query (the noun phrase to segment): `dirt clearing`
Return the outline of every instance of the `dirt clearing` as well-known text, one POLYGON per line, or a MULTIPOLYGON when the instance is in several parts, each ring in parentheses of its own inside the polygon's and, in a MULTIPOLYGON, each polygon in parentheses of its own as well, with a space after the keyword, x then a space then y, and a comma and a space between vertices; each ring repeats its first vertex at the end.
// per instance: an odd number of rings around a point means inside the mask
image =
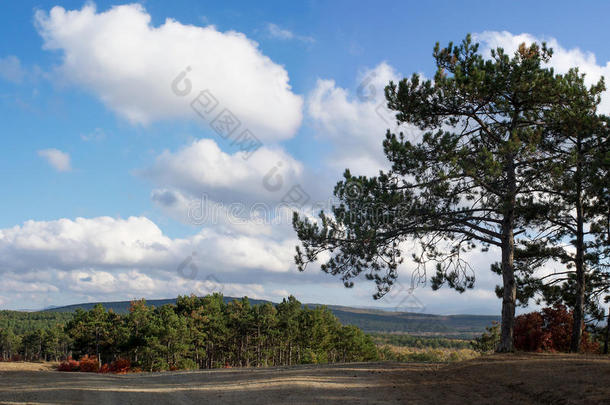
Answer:
POLYGON ((64 373, 52 371, 36 371, 49 366, 39 365, 37 369, 23 363, 0 363, 0 404, 148 404, 152 405, 175 404, 335 404, 343 403, 358 404, 462 404, 467 403, 488 404, 507 403, 530 404, 610 404, 610 358, 561 355, 505 355, 486 357, 456 364, 380 363, 316 366, 305 366, 259 369, 242 369, 119 375, 106 375, 83 373, 64 373))

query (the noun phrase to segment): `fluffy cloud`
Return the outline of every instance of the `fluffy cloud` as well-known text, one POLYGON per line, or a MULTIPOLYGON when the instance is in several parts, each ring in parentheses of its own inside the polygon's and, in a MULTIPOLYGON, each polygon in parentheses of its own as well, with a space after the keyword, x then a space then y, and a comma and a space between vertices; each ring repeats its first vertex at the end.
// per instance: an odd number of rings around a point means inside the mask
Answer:
POLYGON ((333 80, 318 80, 316 87, 310 94, 307 101, 307 111, 316 128, 316 134, 319 138, 328 140, 335 146, 328 164, 339 171, 349 168, 356 174, 375 175, 380 169, 389 167, 383 151, 382 143, 387 129, 406 132, 410 136, 416 136, 417 132, 412 128, 404 126, 397 127, 394 116, 386 107, 384 93, 384 89, 390 80, 397 81, 402 77, 388 63, 382 63, 373 69, 367 70, 360 76, 355 94, 351 94, 348 90, 337 86, 333 80))
MULTIPOLYGON (((381 301, 372 301, 373 284, 361 279, 354 289, 344 289, 337 278, 321 273, 315 265, 303 274, 294 269, 292 254, 296 240, 291 236, 241 232, 242 228, 207 227, 186 238, 171 238, 163 234, 156 224, 143 216, 124 219, 100 217, 91 218, 62 219, 54 221, 28 221, 22 225, 0 230, 0 272, 4 281, 0 286, 0 294, 5 304, 17 308, 74 303, 86 301, 166 298, 184 294, 204 295, 219 290, 229 296, 241 296, 277 300, 289 293, 295 294, 306 302, 365 305, 402 308, 406 305, 403 299, 407 289, 398 285, 394 293, 381 301)), ((487 254, 473 253, 472 264, 478 272, 478 288, 461 295, 447 289, 434 293, 424 286, 413 291, 424 310, 443 313, 474 312, 497 313, 499 302, 493 294, 493 287, 500 279, 488 270, 491 257, 487 254)), ((412 266, 407 263, 401 271, 401 283, 406 287, 412 266)))
MULTIPOLYGON (((243 151, 230 154, 223 152, 212 139, 200 139, 175 152, 165 151, 159 155, 151 168, 140 171, 141 175, 151 179, 156 185, 165 189, 176 190, 185 195, 197 198, 204 196, 216 201, 243 202, 278 202, 281 197, 281 191, 286 189, 286 185, 299 182, 303 175, 303 166, 291 156, 279 148, 261 147, 246 160, 243 151)), ((166 192, 153 194, 155 201, 171 206, 179 196, 166 192)))
POLYGON ((47 269, 77 270, 91 268, 121 269, 134 268, 173 272, 181 261, 194 252, 198 252, 196 261, 201 260, 205 267, 225 269, 229 271, 248 269, 276 272, 288 271, 291 267, 291 247, 288 241, 277 242, 269 238, 255 237, 233 233, 224 233, 215 229, 204 229, 189 238, 181 239, 172 239, 164 235, 157 225, 145 217, 131 217, 127 219, 118 219, 107 217, 90 218, 62 219, 54 221, 27 221, 23 225, 0 230, 0 268, 24 272, 47 269))
POLYGON ((57 149, 51 148, 50 149, 38 150, 38 155, 46 160, 48 164, 52 166, 56 170, 60 172, 65 172, 71 170, 70 155, 57 149))
MULTIPOLYGON (((606 62, 605 65, 599 64, 594 53, 582 51, 578 48, 568 49, 560 45, 558 41, 554 38, 539 38, 527 33, 515 34, 505 31, 500 32, 496 31, 487 31, 474 35, 474 39, 480 42, 484 45, 483 51, 488 55, 491 49, 501 47, 508 53, 512 53, 516 51, 521 43, 530 44, 534 42, 546 42, 549 47, 553 48, 554 52, 549 64, 557 73, 565 73, 571 68, 578 67, 579 71, 586 74, 585 78, 585 82, 590 85, 596 82, 603 76, 606 78, 610 78, 610 62, 606 62)), ((610 96, 606 90, 600 106, 600 111, 606 114, 610 113, 610 96)))
POLYGON ((263 280, 282 279, 289 280, 294 268, 292 257, 295 240, 274 235, 249 234, 219 227, 208 227, 186 238, 171 238, 163 234, 156 224, 145 217, 132 217, 125 219, 99 217, 93 218, 61 219, 53 221, 27 221, 22 225, 0 230, 0 271, 4 277, 0 293, 19 294, 23 297, 28 294, 43 293, 50 297, 56 293, 65 292, 81 299, 123 299, 139 297, 165 297, 191 293, 206 294, 218 287, 228 294, 235 294, 264 297, 263 280))
POLYGON ((61 219, 53 221, 27 221, 23 225, 0 230, 0 268, 27 271, 45 268, 70 269, 97 267, 110 267, 151 266, 170 263, 169 255, 178 241, 171 242, 153 222, 143 217, 131 217, 127 219, 116 219, 108 217, 91 218, 61 219))
MULTIPOLYGON (((106 106, 133 123, 146 124, 154 120, 181 118, 194 119, 198 117, 189 105, 200 91, 208 89, 219 102, 217 109, 228 108, 241 122, 243 128, 249 128, 260 140, 276 140, 290 138, 299 127, 302 119, 302 98, 292 92, 286 70, 263 54, 256 43, 241 33, 233 31, 220 32, 213 26, 203 27, 188 25, 169 19, 157 27, 151 25, 151 17, 141 5, 135 4, 114 7, 104 12, 97 12, 94 5, 89 3, 80 10, 67 11, 60 7, 54 7, 48 14, 42 11, 36 13, 35 19, 38 30, 44 40, 44 49, 62 51, 64 60, 59 70, 65 80, 84 87, 99 97, 106 106), (172 90, 172 81, 188 67, 191 90, 188 96, 177 96, 172 90)), ((183 90, 187 82, 180 82, 179 88, 183 90)))

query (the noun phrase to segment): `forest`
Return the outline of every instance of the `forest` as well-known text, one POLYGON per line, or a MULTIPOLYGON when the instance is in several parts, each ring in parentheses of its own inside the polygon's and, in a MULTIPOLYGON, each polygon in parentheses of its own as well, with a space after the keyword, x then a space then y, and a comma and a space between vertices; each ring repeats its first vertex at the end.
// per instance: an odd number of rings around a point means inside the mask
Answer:
POLYGON ((253 367, 376 360, 379 356, 372 338, 354 326, 345 326, 325 307, 308 308, 291 296, 276 305, 269 303, 252 305, 247 297, 226 303, 221 294, 216 293, 205 297, 179 296, 175 303, 156 307, 147 306, 145 300, 133 301, 128 314, 120 314, 106 310, 99 304, 87 311, 79 309, 74 313, 37 313, 27 320, 29 314, 3 312, 0 327, 0 356, 3 360, 18 359, 29 361, 47 360, 54 361, 77 359, 93 359, 98 367, 119 362, 129 364, 131 368, 149 371, 229 367, 253 367))

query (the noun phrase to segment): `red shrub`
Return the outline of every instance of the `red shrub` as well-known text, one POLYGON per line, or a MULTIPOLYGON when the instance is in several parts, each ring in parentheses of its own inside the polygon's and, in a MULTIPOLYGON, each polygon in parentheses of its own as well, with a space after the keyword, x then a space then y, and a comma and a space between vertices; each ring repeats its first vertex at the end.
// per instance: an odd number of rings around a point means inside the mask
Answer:
POLYGON ((100 373, 109 373, 110 371, 110 365, 106 363, 105 365, 104 363, 98 371, 100 373))
POLYGON ((58 366, 57 370, 60 371, 66 371, 70 372, 79 371, 79 362, 70 357, 66 360, 61 362, 58 366))
MULTIPOLYGON (((572 331, 573 318, 571 313, 564 305, 559 305, 552 308, 545 308, 540 312, 533 312, 515 317, 514 338, 514 345, 516 350, 531 351, 558 351, 565 352, 569 351, 572 331)), ((599 351, 599 345, 595 342, 591 342, 583 324, 583 330, 580 351, 592 353, 599 351)))
POLYGON ((87 355, 85 355, 80 359, 79 364, 80 371, 85 372, 97 372, 99 369, 99 362, 97 358, 95 357, 91 357, 87 355))
POLYGON ((103 364, 99 371, 101 373, 106 373, 125 374, 131 370, 131 362, 127 359, 118 359, 109 364, 103 364))
POLYGON ((546 344, 548 345, 547 350, 556 351, 569 351, 572 332, 573 318, 572 313, 567 310, 565 306, 557 306, 553 308, 543 308, 542 312, 544 321, 544 327, 550 337, 550 341, 546 344))
POLYGON ((547 334, 543 330, 543 319, 541 313, 535 312, 526 314, 515 317, 514 334, 514 345, 517 350, 530 351, 542 351, 548 338, 547 334))

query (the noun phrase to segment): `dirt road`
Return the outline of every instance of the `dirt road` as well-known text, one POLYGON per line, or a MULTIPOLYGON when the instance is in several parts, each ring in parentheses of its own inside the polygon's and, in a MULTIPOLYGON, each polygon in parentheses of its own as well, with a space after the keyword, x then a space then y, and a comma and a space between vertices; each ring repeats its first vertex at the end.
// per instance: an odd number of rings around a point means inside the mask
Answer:
POLYGON ((463 404, 467 403, 488 404, 506 403, 525 404, 610 404, 610 359, 562 355, 507 356, 491 356, 471 361, 449 365, 412 363, 406 364, 378 363, 323 366, 306 366, 260 369, 243 369, 120 375, 108 375, 19 370, 0 365, 0 404, 145 404, 152 405, 175 404, 383 404, 401 403, 416 404, 463 404))

